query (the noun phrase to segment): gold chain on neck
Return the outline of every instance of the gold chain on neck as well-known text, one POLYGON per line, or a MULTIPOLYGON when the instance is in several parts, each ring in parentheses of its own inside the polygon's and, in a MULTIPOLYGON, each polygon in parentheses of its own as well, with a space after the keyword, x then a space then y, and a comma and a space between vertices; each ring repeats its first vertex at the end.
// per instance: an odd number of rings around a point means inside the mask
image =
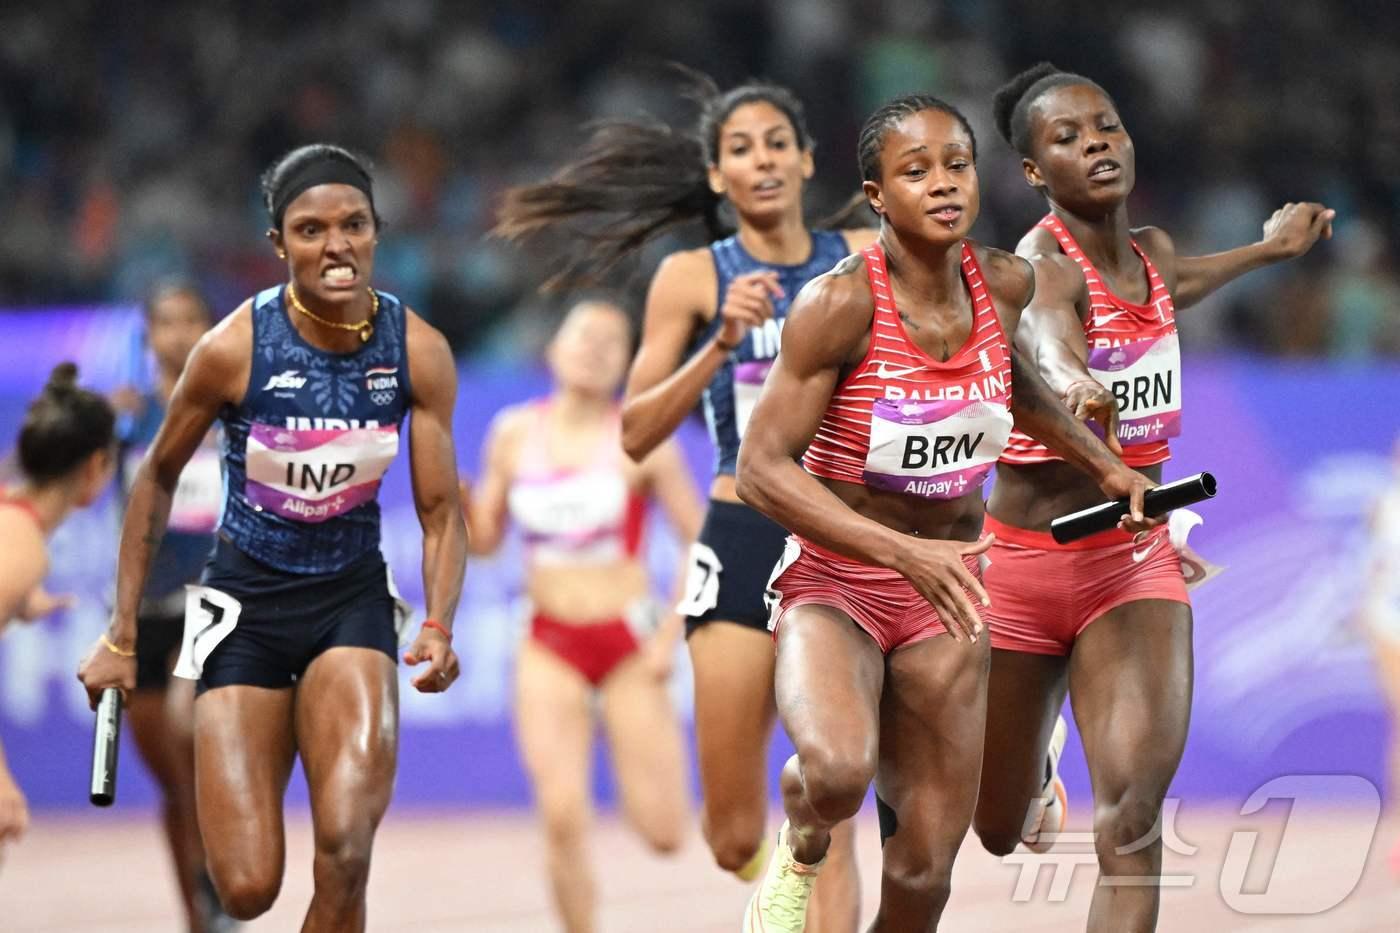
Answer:
POLYGON ((373 288, 368 289, 371 302, 371 307, 369 315, 365 320, 354 323, 337 322, 325 319, 313 313, 302 304, 296 295, 293 284, 289 283, 287 287, 287 297, 294 308, 300 313, 320 324, 332 328, 357 332, 362 343, 367 343, 374 331, 373 321, 378 312, 379 302, 377 294, 373 288))

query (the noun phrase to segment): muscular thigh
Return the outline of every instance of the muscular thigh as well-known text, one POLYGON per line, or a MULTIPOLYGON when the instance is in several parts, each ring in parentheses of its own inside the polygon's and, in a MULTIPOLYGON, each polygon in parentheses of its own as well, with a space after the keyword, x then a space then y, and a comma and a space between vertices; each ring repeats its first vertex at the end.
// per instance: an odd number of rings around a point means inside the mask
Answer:
POLYGON ((1046 749, 1066 691, 1068 659, 1060 656, 992 649, 987 690, 984 755, 977 808, 979 828, 984 825, 984 817, 1005 821, 1015 829, 1021 825, 1029 799, 1040 791, 1044 783, 1046 749))
POLYGON ((920 641, 890 654, 880 710, 881 739, 877 789, 882 800, 895 811, 897 828, 893 839, 926 845, 955 852, 971 821, 977 795, 985 722, 987 674, 990 650, 985 637, 975 644, 957 642, 945 635, 920 641))
POLYGON ((1128 782, 1147 781, 1163 794, 1181 758, 1189 723, 1193 682, 1192 618, 1189 604, 1166 600, 1141 600, 1118 606, 1094 621, 1077 638, 1070 660, 1070 695, 1097 796, 1118 790, 1128 782))
POLYGON ((831 754, 837 757, 872 757, 880 740, 879 706, 884 679, 884 658, 879 646, 844 613, 833 607, 806 604, 786 610, 778 643, 775 685, 779 716, 799 755, 831 754))
POLYGON ((296 752, 293 728, 293 690, 230 685, 206 691, 195 700, 195 758, 198 819, 212 873, 217 878, 239 873, 264 877, 271 871, 279 878, 284 855, 282 802, 296 752))
POLYGON ((313 817, 319 834, 325 821, 347 824, 365 816, 376 823, 388 805, 396 767, 398 724, 398 696, 395 664, 381 650, 359 647, 335 647, 321 653, 308 666, 296 689, 295 710, 296 734, 312 798, 313 817))

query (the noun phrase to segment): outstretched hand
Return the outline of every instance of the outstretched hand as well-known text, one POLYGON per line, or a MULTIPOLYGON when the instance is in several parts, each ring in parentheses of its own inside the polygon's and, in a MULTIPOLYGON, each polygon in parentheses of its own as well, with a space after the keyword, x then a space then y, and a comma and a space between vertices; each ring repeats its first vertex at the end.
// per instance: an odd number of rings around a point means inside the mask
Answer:
POLYGON ((1263 228, 1263 242, 1271 247, 1279 259, 1292 259, 1307 253, 1320 238, 1330 238, 1332 234, 1332 222, 1336 215, 1336 211, 1316 202, 1290 203, 1274 212, 1263 228))

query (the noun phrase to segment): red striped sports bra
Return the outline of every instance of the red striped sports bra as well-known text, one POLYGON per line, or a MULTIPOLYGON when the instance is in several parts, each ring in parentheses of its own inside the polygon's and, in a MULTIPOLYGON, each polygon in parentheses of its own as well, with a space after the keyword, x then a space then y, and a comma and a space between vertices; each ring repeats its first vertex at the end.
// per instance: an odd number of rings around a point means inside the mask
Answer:
POLYGON ((960 271, 973 302, 973 324, 965 344, 944 363, 933 358, 910 339, 896 309, 882 248, 877 243, 862 251, 875 304, 868 352, 862 361, 837 387, 802 463, 812 475, 933 499, 954 499, 978 490, 1005 446, 1011 427, 1011 359, 1009 346, 971 246, 964 240, 960 271))
MULTIPOLYGON (((1118 438, 1124 450, 1123 462, 1136 467, 1158 464, 1170 458, 1168 439, 1180 433, 1181 395, 1180 355, 1172 298, 1152 261, 1134 240, 1130 243, 1144 264, 1150 287, 1147 304, 1130 303, 1114 294, 1053 212, 1038 223, 1053 234, 1064 254, 1074 260, 1083 272, 1089 296, 1090 314, 1083 324, 1089 351, 1088 366, 1091 375, 1116 395, 1120 413, 1118 438)), ((1062 459, 1036 440, 1014 429, 1002 461, 1016 465, 1045 463, 1062 459)))

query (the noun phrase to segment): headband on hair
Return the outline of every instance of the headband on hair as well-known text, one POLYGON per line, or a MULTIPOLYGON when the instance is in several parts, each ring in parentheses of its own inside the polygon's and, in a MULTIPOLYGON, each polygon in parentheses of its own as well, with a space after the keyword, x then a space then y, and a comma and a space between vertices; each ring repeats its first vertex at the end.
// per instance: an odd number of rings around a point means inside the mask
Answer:
POLYGON ((370 203, 373 213, 373 199, 371 181, 367 174, 342 158, 328 155, 313 160, 304 165, 282 184, 272 205, 272 222, 275 229, 280 230, 286 207, 298 196, 310 188, 324 184, 344 184, 354 187, 363 192, 370 203))

